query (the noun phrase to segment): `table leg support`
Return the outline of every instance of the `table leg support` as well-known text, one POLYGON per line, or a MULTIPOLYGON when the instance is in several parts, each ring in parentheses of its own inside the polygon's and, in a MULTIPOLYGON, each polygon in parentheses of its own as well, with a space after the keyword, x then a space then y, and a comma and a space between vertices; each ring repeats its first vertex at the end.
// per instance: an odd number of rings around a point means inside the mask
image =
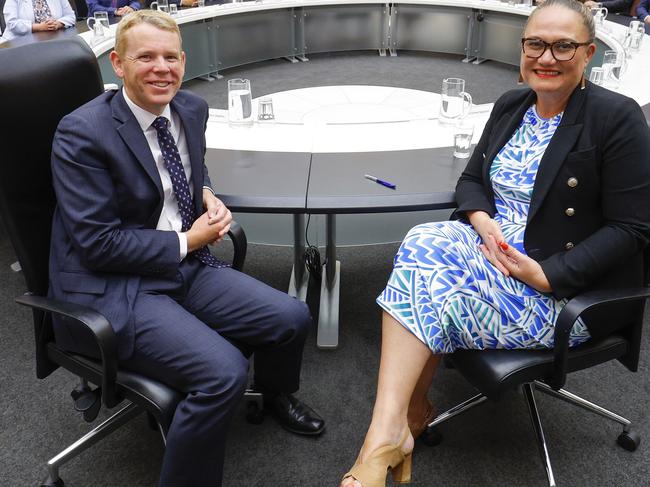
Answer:
POLYGON ((326 259, 321 285, 318 330, 317 337, 317 346, 320 348, 338 348, 339 321, 340 272, 340 262, 336 260, 336 215, 327 215, 326 226, 326 259))
POLYGON ((301 214, 295 214, 293 218, 294 240, 294 261, 288 291, 289 295, 295 297, 304 302, 306 301, 309 278, 309 273, 305 265, 305 217, 301 214))

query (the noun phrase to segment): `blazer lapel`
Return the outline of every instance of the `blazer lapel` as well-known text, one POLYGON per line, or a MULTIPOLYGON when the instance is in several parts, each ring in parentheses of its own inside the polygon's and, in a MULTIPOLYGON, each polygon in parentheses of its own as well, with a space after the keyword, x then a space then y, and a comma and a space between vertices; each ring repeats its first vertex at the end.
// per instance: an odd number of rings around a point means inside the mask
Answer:
POLYGON ((190 159, 190 163, 192 174, 190 183, 193 187, 194 195, 194 203, 197 210, 197 215, 201 215, 203 206, 202 187, 203 189, 203 170, 204 164, 202 150, 201 138, 204 134, 204 128, 197 123, 197 118, 194 110, 186 106, 180 98, 176 97, 171 101, 171 108, 179 115, 184 131, 190 159))
POLYGON ((549 143, 540 162, 538 172, 536 177, 527 219, 529 223, 541 206, 544 199, 548 193, 559 170, 564 163, 568 154, 574 146, 576 141, 582 130, 583 123, 576 123, 583 106, 587 89, 578 88, 572 94, 561 121, 549 143))
POLYGON ((116 126, 117 132, 142 166, 147 174, 155 185, 159 194, 161 205, 163 200, 163 191, 160 176, 147 141, 141 128, 132 112, 128 107, 120 89, 113 98, 111 103, 113 112, 113 116, 117 123, 116 126))

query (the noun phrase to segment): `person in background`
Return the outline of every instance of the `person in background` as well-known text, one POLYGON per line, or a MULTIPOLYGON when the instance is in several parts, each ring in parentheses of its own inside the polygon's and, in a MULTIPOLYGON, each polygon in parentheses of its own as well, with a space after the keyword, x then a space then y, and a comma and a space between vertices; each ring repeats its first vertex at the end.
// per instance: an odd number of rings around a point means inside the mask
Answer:
MULTIPOLYGON (((383 308, 381 355, 377 391, 371 422, 355 464, 342 480, 342 487, 383 487, 389 469, 397 482, 410 482, 413 441, 435 414, 426 394, 442 356, 458 349, 551 349, 554 345, 555 321, 568 299, 583 291, 642 285, 644 251, 650 239, 650 134, 643 112, 634 100, 585 81, 584 72, 596 50, 593 13, 576 0, 547 0, 530 14, 521 41, 520 72, 528 87, 507 92, 497 100, 482 135, 456 187, 457 220, 421 224, 410 230, 398 250, 387 286, 376 302, 383 308)), ((610 319, 613 311, 624 315, 625 310, 598 308, 597 314, 586 315, 575 323, 569 338, 569 346, 577 346, 595 336, 608 335, 621 320, 610 319)))
POLYGON ((70 27, 75 24, 76 18, 74 11, 67 0, 6 0, 3 10, 6 27, 1 40, 9 40, 33 32, 39 32, 54 31, 70 27))
MULTIPOLYGON (((169 0, 167 4, 175 4, 179 6, 180 7, 195 7, 199 6, 197 0, 169 0)), ((149 8, 152 2, 156 0, 146 0, 145 7, 149 8)))
POLYGON ((92 17, 96 11, 104 11, 111 15, 123 17, 129 13, 139 10, 141 6, 139 2, 135 0, 86 0, 88 8, 88 16, 92 17))

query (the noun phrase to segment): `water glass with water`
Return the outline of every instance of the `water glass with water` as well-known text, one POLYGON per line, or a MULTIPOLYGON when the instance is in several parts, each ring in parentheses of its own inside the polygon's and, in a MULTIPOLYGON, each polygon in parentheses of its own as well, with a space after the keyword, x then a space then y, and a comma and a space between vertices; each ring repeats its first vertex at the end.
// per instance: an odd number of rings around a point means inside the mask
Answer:
POLYGON ((250 83, 249 79, 232 79, 228 81, 228 115, 230 124, 244 125, 253 123, 252 103, 252 99, 250 83))
POLYGON ((591 11, 593 15, 594 21, 596 27, 603 27, 603 23, 606 18, 608 14, 608 9, 605 7, 591 7, 591 11))
POLYGON ((635 52, 639 50, 645 33, 645 26, 643 22, 635 20, 630 22, 629 27, 630 45, 630 49, 635 52))
POLYGON ((622 63, 622 58, 616 50, 609 50, 604 53, 602 66, 603 70, 603 84, 607 87, 613 89, 619 88, 622 63))
POLYGON ((204 7, 205 5, 205 0, 197 0, 197 6, 200 7, 204 7))
POLYGON ((458 78, 447 78, 443 80, 442 87, 440 110, 440 119, 442 123, 454 123, 466 116, 472 104, 472 99, 470 94, 465 91, 465 80, 458 78))
POLYGON ((169 4, 169 14, 173 16, 175 16, 178 12, 178 8, 176 4, 172 3, 173 4, 169 4))
POLYGON ((453 156, 456 158, 464 159, 469 157, 471 153, 471 145, 474 129, 474 125, 466 120, 461 120, 454 126, 454 149, 453 156))
POLYGON ((602 67, 592 67, 589 77, 589 81, 597 85, 603 85, 603 83, 604 71, 602 67))

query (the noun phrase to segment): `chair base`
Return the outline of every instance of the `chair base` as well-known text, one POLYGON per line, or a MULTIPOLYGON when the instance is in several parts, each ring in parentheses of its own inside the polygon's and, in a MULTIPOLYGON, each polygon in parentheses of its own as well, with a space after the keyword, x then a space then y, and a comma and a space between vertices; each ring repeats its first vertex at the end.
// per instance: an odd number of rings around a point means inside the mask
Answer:
POLYGON ((59 478, 53 481, 49 475, 48 476, 41 484, 40 487, 65 487, 63 480, 59 478))
MULTIPOLYGON (((134 403, 130 403, 94 428, 82 437, 53 457, 47 462, 48 476, 41 482, 41 487, 64 487, 64 483, 59 474, 59 468, 68 462, 143 412, 146 410, 134 403)), ((251 389, 247 389, 244 396, 252 406, 254 406, 261 416, 263 398, 262 394, 251 389)), ((161 435, 163 443, 166 447, 166 435, 161 424, 156 421, 153 415, 149 414, 148 419, 150 426, 154 429, 158 429, 161 435)), ((261 423, 261 421, 254 421, 247 415, 248 421, 255 424, 261 423)))
MULTIPOLYGON (((556 486, 545 437, 534 395, 534 389, 575 405, 609 419, 617 422, 623 426, 623 432, 619 435, 617 442, 620 446, 629 451, 634 451, 640 443, 640 437, 631 430, 631 422, 619 415, 601 407, 563 389, 555 390, 543 382, 536 381, 523 384, 523 391, 528 406, 540 453, 546 472, 550 487, 556 486)), ((427 427, 427 432, 432 432, 437 426, 458 415, 486 401, 487 397, 482 394, 478 394, 436 417, 427 427)))
POLYGON ((107 419, 47 462, 48 476, 42 485, 49 487, 61 487, 64 485, 59 475, 59 471, 60 467, 96 443, 103 439, 138 415, 144 410, 135 404, 130 403, 107 419))

